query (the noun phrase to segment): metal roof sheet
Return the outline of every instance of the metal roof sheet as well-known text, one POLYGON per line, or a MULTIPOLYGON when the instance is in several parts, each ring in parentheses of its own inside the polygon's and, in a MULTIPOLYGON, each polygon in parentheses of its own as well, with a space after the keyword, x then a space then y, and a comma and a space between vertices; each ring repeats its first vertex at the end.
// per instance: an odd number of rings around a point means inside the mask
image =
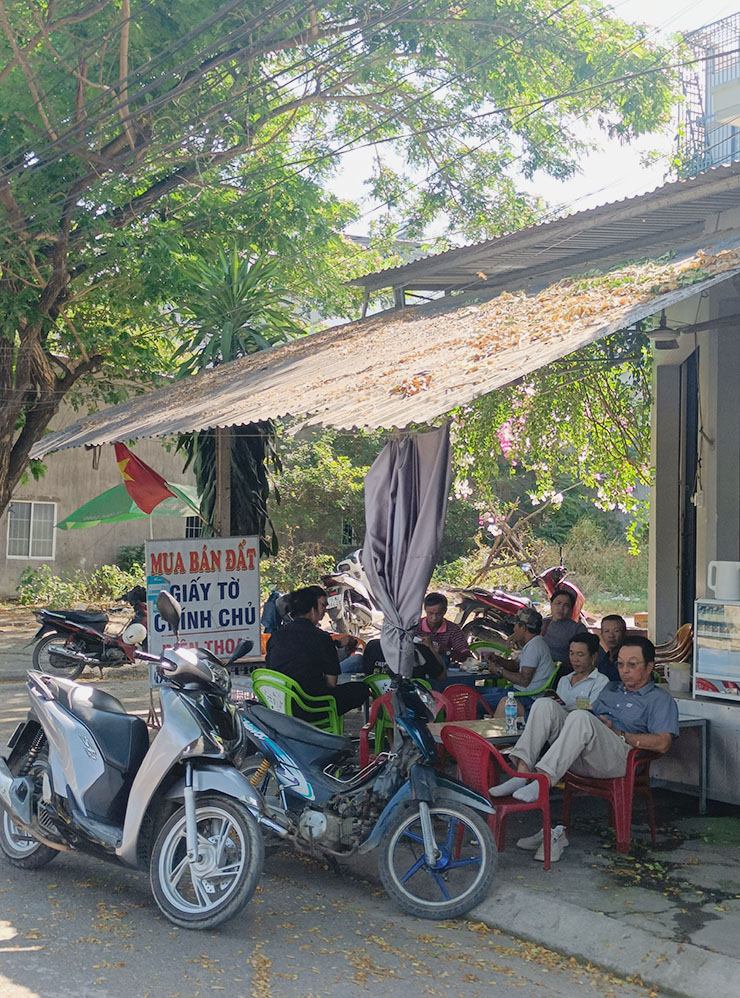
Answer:
POLYGON ((210 370, 85 418, 43 438, 32 450, 32 458, 74 446, 90 446, 141 437, 159 436, 288 416, 305 417, 307 422, 345 428, 402 427, 425 422, 508 384, 591 342, 740 273, 740 249, 735 246, 716 252, 706 250, 682 261, 650 261, 614 269, 606 275, 566 279, 534 295, 505 293, 486 301, 475 296, 448 298, 333 328, 210 370))
POLYGON ((450 250, 357 278, 349 283, 375 290, 392 287, 414 290, 446 290, 459 287, 492 288, 523 286, 529 273, 539 274, 543 265, 582 271, 584 260, 592 265, 602 257, 613 258, 616 250, 624 260, 630 256, 649 255, 662 244, 672 247, 698 245, 708 217, 740 207, 740 166, 740 161, 714 168, 692 178, 679 180, 664 185, 651 192, 576 213, 492 239, 450 250))

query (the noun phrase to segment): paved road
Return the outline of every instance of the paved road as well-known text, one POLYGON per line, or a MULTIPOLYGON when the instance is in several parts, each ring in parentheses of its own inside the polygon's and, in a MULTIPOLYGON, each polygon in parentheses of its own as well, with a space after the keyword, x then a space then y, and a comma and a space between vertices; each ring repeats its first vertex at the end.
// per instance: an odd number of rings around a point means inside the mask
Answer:
MULTIPOLYGON (((338 877, 313 862, 282 851, 269 859, 257 894, 241 918, 212 933, 193 933, 173 927, 159 913, 149 893, 147 876, 79 855, 65 854, 38 872, 18 871, 0 861, 0 994, 5 998, 103 998, 120 995, 165 998, 197 998, 222 992, 252 998, 309 998, 327 995, 345 998, 382 992, 388 998, 408 998, 408 994, 500 998, 611 996, 635 998, 650 992, 470 921, 432 923, 404 916, 391 906, 378 884, 351 876, 338 877)), ((25 714, 25 690, 21 683, 0 685, 0 737, 4 738, 25 714)), ((146 684, 108 681, 103 685, 130 706, 146 706, 146 684)))

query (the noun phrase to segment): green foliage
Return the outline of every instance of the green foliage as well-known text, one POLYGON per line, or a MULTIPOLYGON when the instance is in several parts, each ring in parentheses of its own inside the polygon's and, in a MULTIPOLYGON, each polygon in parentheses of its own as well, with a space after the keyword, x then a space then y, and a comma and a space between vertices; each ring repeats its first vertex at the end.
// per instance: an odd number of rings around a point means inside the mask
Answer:
POLYGON ((144 582, 144 570, 141 564, 133 563, 128 571, 113 565, 103 565, 90 574, 80 570, 61 576, 54 574, 47 564, 37 569, 28 568, 23 571, 17 589, 20 605, 45 606, 54 609, 64 609, 83 604, 93 604, 99 606, 109 606, 115 603, 122 593, 144 582))
MULTIPOLYGON (((630 613, 647 606, 648 559, 646 550, 635 554, 620 540, 606 538, 604 530, 591 520, 582 519, 571 530, 562 548, 563 562, 568 569, 570 578, 577 583, 585 594, 587 608, 593 612, 597 610, 630 613)), ((538 554, 538 566, 558 563, 560 550, 544 547, 538 554)))
POLYGON ((263 560, 260 566, 261 599, 265 600, 273 588, 286 592, 306 585, 317 584, 322 576, 334 570, 335 562, 333 555, 322 553, 320 545, 305 543, 296 546, 285 542, 274 557, 263 560))
POLYGON ((270 513, 281 542, 294 549, 318 546, 333 559, 337 559, 360 545, 364 534, 364 477, 370 465, 355 464, 348 456, 336 453, 337 432, 326 430, 300 440, 284 436, 280 440, 283 471, 276 479, 281 505, 270 504, 270 513), (352 538, 348 543, 344 538, 349 531, 352 538))
POLYGON ((617 512, 628 518, 628 535, 636 551, 639 531, 647 516, 647 488, 651 482, 650 447, 651 367, 645 338, 641 332, 627 331, 606 338, 546 367, 515 387, 490 394, 458 414, 455 423, 457 474, 456 491, 477 504, 484 529, 496 536, 500 531, 502 519, 516 510, 516 518, 575 504, 567 519, 574 523, 579 508, 588 500, 596 510, 617 512), (521 482, 529 483, 522 495, 521 482))
MULTIPOLYGON (((587 517, 578 521, 568 533, 562 545, 556 547, 532 538, 527 552, 529 559, 539 572, 562 561, 568 570, 568 575, 584 592, 586 610, 598 616, 610 612, 630 614, 647 606, 647 587, 648 565, 646 552, 634 554, 622 539, 610 537, 605 529, 587 517)), ((429 588, 467 587, 478 577, 487 550, 483 548, 475 553, 437 566, 429 588)), ((495 566, 480 584, 490 588, 499 587, 509 591, 520 591, 532 581, 516 563, 495 566)), ((536 587, 526 590, 535 601, 543 604, 543 613, 547 605, 544 592, 536 587)))
POLYGON ((587 117, 624 141, 666 123, 676 86, 673 72, 659 69, 676 57, 649 41, 644 28, 628 25, 594 0, 575 0, 554 10, 546 0, 475 0, 465 7, 407 6, 383 0, 366 7, 330 0, 322 5, 224 6, 214 1, 133 4, 129 19, 120 3, 29 2, 5 4, 5 30, 0 35, 0 339, 0 379, 11 399, 0 413, 0 513, 28 464, 29 448, 42 437, 63 398, 84 409, 112 403, 172 372, 182 339, 172 305, 185 300, 192 257, 218 267, 219 251, 238 232, 255 257, 280 260, 287 288, 305 319, 314 307, 324 314, 348 315, 357 309, 360 292, 345 285, 348 278, 398 261, 381 243, 395 233, 418 239, 435 219, 466 239, 492 236, 541 218, 544 204, 521 190, 516 174, 567 176, 577 171, 584 145, 576 137, 576 125, 587 117), (326 192, 342 153, 372 146, 369 194, 388 204, 377 226, 381 250, 364 250, 341 236, 359 210, 326 192))
MULTIPOLYGON (((177 378, 185 378, 197 372, 265 349, 276 342, 284 342, 303 331, 289 313, 292 307, 281 280, 282 273, 277 261, 248 259, 234 240, 227 251, 220 247, 216 265, 194 260, 189 264, 190 292, 181 304, 185 339, 175 356, 180 358, 177 378)), ((261 555, 276 554, 278 541, 267 511, 269 489, 268 464, 279 470, 280 463, 275 450, 275 430, 271 420, 231 427, 230 435, 231 507, 231 533, 235 536, 259 536, 261 555)), ((208 525, 215 523, 216 501, 216 430, 207 429, 179 437, 178 448, 186 454, 185 469, 192 463, 201 500, 201 512, 208 525)))
POLYGON ((135 571, 135 564, 140 569, 145 562, 145 544, 139 545, 131 545, 121 546, 117 549, 116 558, 116 566, 125 572, 130 572, 135 571))
POLYGON ((284 342, 305 332, 290 314, 294 306, 288 298, 278 260, 247 258, 235 239, 228 248, 220 247, 215 265, 201 259, 191 260, 184 265, 184 273, 189 288, 180 303, 185 339, 174 355, 179 361, 178 378, 186 377, 204 369, 263 350, 278 342, 284 342))

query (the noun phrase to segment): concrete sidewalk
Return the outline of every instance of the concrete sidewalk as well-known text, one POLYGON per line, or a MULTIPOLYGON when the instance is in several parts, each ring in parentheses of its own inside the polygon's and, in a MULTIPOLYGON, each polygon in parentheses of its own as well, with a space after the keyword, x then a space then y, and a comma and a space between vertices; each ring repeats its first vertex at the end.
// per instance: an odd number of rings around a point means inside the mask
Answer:
MULTIPOLYGON (((468 917, 559 952, 598 965, 624 978, 638 978, 661 994, 670 992, 690 998, 719 998, 740 993, 740 809, 710 802, 707 816, 697 816, 697 799, 665 790, 654 790, 658 827, 658 848, 651 848, 641 803, 637 802, 631 854, 618 855, 606 819, 606 803, 588 798, 575 799, 570 845, 548 873, 529 853, 515 848, 516 839, 538 830, 536 812, 508 818, 507 849, 501 854, 492 895, 468 917)), ((24 646, 35 630, 26 613, 18 613, 17 626, 5 615, 0 631, 0 683, 22 682, 31 663, 31 649, 24 646)), ((145 669, 106 669, 102 680, 88 669, 81 679, 94 680, 122 700, 128 710, 147 713, 149 695, 145 669)), ((25 712, 25 689, 8 685, 0 712, 0 738, 6 737, 25 712)), ((376 857, 372 854, 343 863, 349 871, 377 880, 376 857)), ((557 791, 553 796, 553 824, 559 819, 560 803, 557 791)))
MULTIPOLYGON (((535 813, 508 822, 507 847, 500 855, 498 878, 490 897, 471 917, 564 954, 594 963, 625 978, 636 977, 660 990, 696 998, 713 998, 740 993, 740 818, 737 810, 720 804, 703 817, 696 815, 696 799, 661 789, 654 792, 659 829, 657 849, 651 849, 648 827, 643 825, 638 803, 631 852, 627 855, 616 854, 614 838, 606 823, 606 803, 590 798, 576 798, 569 846, 548 874, 531 854, 515 848, 516 838, 538 830, 535 813)), ((554 822, 561 808, 556 794, 553 800, 554 822)))

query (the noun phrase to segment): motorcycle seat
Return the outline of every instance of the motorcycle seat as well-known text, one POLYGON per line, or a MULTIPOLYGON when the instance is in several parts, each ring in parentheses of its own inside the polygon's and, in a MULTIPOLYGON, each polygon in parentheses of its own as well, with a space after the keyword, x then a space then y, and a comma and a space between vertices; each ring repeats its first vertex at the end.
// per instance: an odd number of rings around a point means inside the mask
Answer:
POLYGON ((352 743, 348 738, 319 730, 308 722, 273 710, 261 704, 249 703, 244 706, 244 713, 246 717, 261 728, 270 730, 279 736, 334 753, 352 751, 352 743))
POLYGON ((148 728, 142 719, 128 714, 122 704, 112 695, 95 687, 85 686, 63 678, 45 676, 45 682, 53 691, 56 699, 91 732, 106 762, 123 773, 134 771, 139 767, 149 747, 148 728))
POLYGON ((67 610, 55 612, 51 611, 49 616, 56 616, 77 624, 96 627, 105 625, 108 621, 108 616, 105 612, 99 611, 80 611, 67 610))

